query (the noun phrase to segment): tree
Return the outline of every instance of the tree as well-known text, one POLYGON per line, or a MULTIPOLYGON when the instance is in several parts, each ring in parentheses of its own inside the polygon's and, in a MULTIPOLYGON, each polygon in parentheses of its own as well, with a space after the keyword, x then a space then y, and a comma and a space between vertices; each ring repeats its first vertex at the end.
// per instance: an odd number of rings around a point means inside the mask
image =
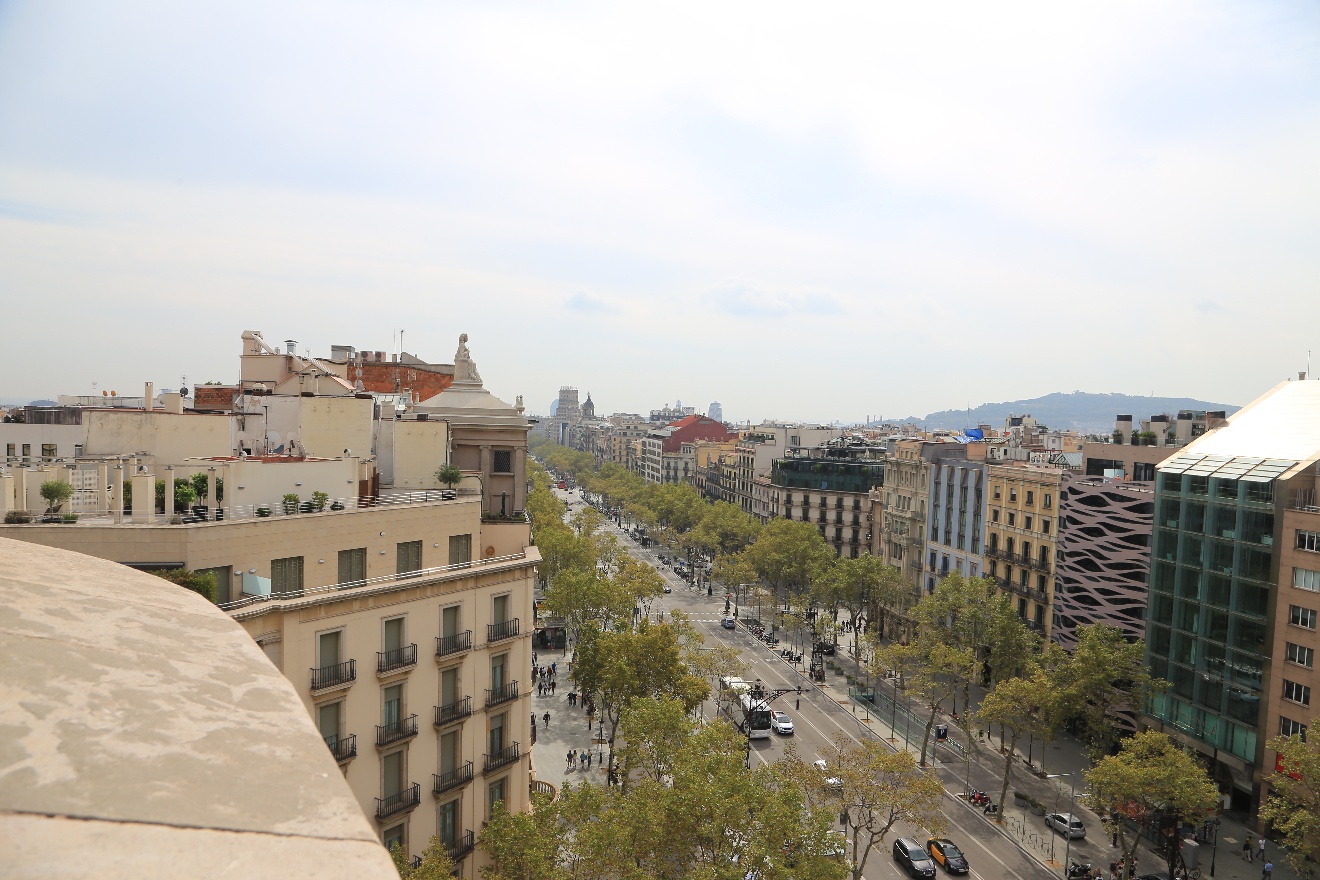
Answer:
MULTIPOLYGON (((1176 876, 1176 863, 1180 858, 1178 828, 1183 820, 1198 821, 1215 808, 1220 794, 1206 771, 1198 762, 1163 733, 1148 729, 1124 740, 1118 754, 1105 757, 1084 773, 1090 793, 1084 797, 1089 806, 1102 816, 1121 816, 1135 821, 1139 827, 1152 817, 1158 816, 1165 835, 1165 855, 1169 877, 1176 876)), ((1106 819, 1106 827, 1117 835, 1126 863, 1132 864, 1140 838, 1139 834, 1129 834, 1126 822, 1106 819)))
POLYGON ((668 624, 651 624, 643 620, 635 631, 608 631, 591 622, 582 631, 571 676, 584 692, 597 695, 602 715, 602 726, 608 725, 611 762, 615 746, 615 737, 622 713, 633 699, 669 697, 679 700, 689 713, 710 695, 710 687, 706 682, 689 671, 683 664, 677 630, 668 624))
POLYGON ((1167 687, 1167 683, 1153 678, 1145 668, 1144 642, 1128 642, 1118 628, 1102 625, 1087 625, 1079 628, 1077 645, 1066 663, 1066 671, 1059 679, 1065 686, 1066 710, 1071 717, 1079 721, 1093 760, 1112 753, 1119 741, 1121 732, 1119 717, 1123 710, 1144 705, 1149 697, 1167 687))
POLYGON ((501 800, 491 807, 490 819, 481 835, 481 847, 490 858, 490 863, 482 869, 481 875, 488 880, 548 880, 557 876, 558 832, 558 808, 549 795, 533 791, 531 811, 511 813, 501 800))
POLYGON ((216 600, 217 587, 213 572, 198 572, 183 568, 162 570, 150 570, 149 573, 189 590, 198 593, 212 603, 216 600))
POLYGON ((1003 824, 1005 812, 1002 808, 1010 785, 1013 765, 1016 759, 1016 746, 1024 734, 1030 733, 1048 738, 1056 731, 1060 720, 1060 701, 1057 685, 1043 668, 1037 667, 1031 676, 1007 678, 996 683, 982 701, 977 716, 981 723, 988 725, 1000 725, 1007 735, 1007 742, 1001 734, 1001 748, 1004 758, 1004 771, 999 802, 1001 808, 995 819, 1003 824))
POLYGON ((900 676, 906 690, 919 696, 930 711, 925 727, 919 765, 925 768, 931 735, 939 710, 946 700, 955 694, 971 674, 975 660, 973 652, 941 640, 937 631, 922 629, 914 640, 907 645, 893 644, 877 652, 877 665, 900 676))
POLYGON ((639 772, 658 783, 664 783, 667 778, 671 778, 678 753, 693 733, 697 724, 680 701, 672 698, 650 699, 633 699, 623 713, 619 728, 623 744, 619 749, 623 783, 626 787, 631 774, 639 772))
POLYGON ((1308 742, 1297 735, 1276 737, 1267 742, 1267 747, 1277 752, 1280 770, 1269 777, 1270 793, 1260 807, 1260 818, 1269 824, 1289 852, 1289 861, 1300 876, 1306 876, 1320 861, 1320 740, 1313 738, 1308 742))
MULTIPOLYGON (((199 470, 188 479, 198 499, 207 499, 209 488, 209 474, 199 470)), ((220 504, 224 499, 224 478, 217 478, 216 487, 216 501, 220 504)))
POLYGON ((886 599, 890 598, 890 585, 901 582, 901 572, 896 568, 885 563, 882 558, 866 554, 855 558, 845 557, 836 558, 816 585, 813 591, 822 604, 845 610, 854 632, 858 631, 861 618, 883 592, 886 599))
POLYGON ((422 855, 420 863, 415 867, 411 866, 401 846, 396 844, 391 848, 390 853, 401 880, 448 880, 452 874, 454 866, 447 849, 440 843, 437 836, 433 835, 427 848, 422 855))
POLYGON ((41 483, 39 489, 40 496, 48 503, 47 513, 57 513, 62 505, 72 497, 73 491, 71 484, 62 480, 48 480, 41 483))
POLYGON ((860 880, 870 853, 877 847, 883 847, 886 838, 897 822, 911 823, 936 835, 942 831, 946 820, 941 808, 944 791, 938 776, 921 771, 908 750, 894 752, 880 742, 869 738, 856 742, 839 732, 833 739, 833 751, 826 775, 797 761, 794 749, 789 748, 784 771, 800 780, 810 801, 827 805, 844 821, 853 857, 852 880, 860 880))
POLYGON ((828 569, 835 556, 813 524, 783 519, 774 519, 762 529, 756 540, 742 554, 760 579, 777 591, 802 592, 807 590, 815 579, 828 569))
POLYGON ((541 607, 554 616, 563 618, 570 637, 580 644, 584 627, 591 625, 606 627, 617 625, 630 627, 635 598, 610 579, 595 569, 569 568, 556 574, 541 603, 541 607))
POLYGON ((450 489, 463 480, 464 475, 461 469, 456 465, 452 463, 446 463, 438 468, 434 474, 435 479, 450 489))

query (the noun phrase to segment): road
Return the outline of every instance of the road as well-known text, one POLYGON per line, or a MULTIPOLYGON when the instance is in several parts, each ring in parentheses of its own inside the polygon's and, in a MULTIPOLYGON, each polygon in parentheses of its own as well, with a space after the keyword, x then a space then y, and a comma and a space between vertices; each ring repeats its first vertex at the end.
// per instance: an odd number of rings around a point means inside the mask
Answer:
MULTIPOLYGON (((802 687, 802 695, 786 694, 772 704, 792 716, 796 734, 752 741, 752 760, 769 764, 782 756, 790 738, 802 760, 828 759, 833 752, 831 741, 840 732, 853 740, 879 737, 848 705, 847 696, 832 689, 817 687, 770 648, 742 629, 726 630, 720 627, 724 606, 723 593, 709 599, 704 588, 698 592, 660 563, 654 552, 638 545, 610 521, 608 528, 634 557, 657 567, 673 591, 657 599, 651 613, 680 610, 689 616, 711 645, 727 644, 739 650, 746 667, 745 679, 760 679, 767 690, 802 687)), ((939 770, 946 792, 944 810, 950 821, 946 834, 962 848, 971 866, 972 880, 1038 880, 1060 876, 1060 871, 1051 872, 983 818, 980 811, 955 796, 962 788, 961 763, 939 770)), ((923 843, 929 835, 922 829, 901 824, 887 839, 885 849, 872 851, 863 874, 866 880, 903 880, 909 876, 893 862, 889 847, 897 836, 913 837, 923 843)), ((576 492, 555 491, 578 510, 583 502, 576 492)), ((716 714, 713 700, 701 707, 707 718, 716 714)), ((1057 839, 1057 861, 1063 862, 1064 840, 1057 839)), ((1099 847, 1092 848, 1099 859, 1099 847)))

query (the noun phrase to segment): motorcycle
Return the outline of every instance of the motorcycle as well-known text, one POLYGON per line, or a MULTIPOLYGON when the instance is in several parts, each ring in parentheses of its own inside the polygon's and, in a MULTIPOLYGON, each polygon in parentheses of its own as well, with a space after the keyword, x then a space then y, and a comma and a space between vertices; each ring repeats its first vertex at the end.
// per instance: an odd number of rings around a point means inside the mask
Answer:
POLYGON ((1070 863, 1067 874, 1068 880, 1084 880, 1092 874, 1093 870, 1092 864, 1088 863, 1080 863, 1075 861, 1070 863))

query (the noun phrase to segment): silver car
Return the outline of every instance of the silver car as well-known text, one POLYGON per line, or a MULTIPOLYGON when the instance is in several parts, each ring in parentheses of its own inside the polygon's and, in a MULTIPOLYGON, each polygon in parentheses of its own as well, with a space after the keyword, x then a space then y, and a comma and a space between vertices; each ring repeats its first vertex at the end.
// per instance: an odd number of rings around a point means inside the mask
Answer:
POLYGON ((1050 813, 1045 816, 1045 823, 1055 831, 1071 839, 1077 839, 1084 838, 1086 834, 1085 827, 1081 819, 1069 813, 1050 813))
POLYGON ((775 710, 772 715, 771 724, 771 729, 775 732, 782 735, 792 735, 794 732, 794 726, 792 721, 788 715, 781 711, 775 710))

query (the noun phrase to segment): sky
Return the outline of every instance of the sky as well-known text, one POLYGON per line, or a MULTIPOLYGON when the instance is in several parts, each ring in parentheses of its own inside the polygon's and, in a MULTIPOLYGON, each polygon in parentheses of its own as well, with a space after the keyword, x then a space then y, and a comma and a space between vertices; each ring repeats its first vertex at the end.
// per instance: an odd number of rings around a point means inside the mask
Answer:
POLYGON ((0 399, 52 396, 237 379, 240 332, 250 328, 324 356, 332 343, 393 352, 398 344, 432 362, 450 362, 462 331, 491 392, 544 414, 562 384, 591 393, 599 414, 722 401, 726 418, 858 421, 1076 390, 1181 396, 1242 405, 1320 356, 1320 6, 1312 2, 906 3, 686 3, 190 2, 0 0, 0 399))

